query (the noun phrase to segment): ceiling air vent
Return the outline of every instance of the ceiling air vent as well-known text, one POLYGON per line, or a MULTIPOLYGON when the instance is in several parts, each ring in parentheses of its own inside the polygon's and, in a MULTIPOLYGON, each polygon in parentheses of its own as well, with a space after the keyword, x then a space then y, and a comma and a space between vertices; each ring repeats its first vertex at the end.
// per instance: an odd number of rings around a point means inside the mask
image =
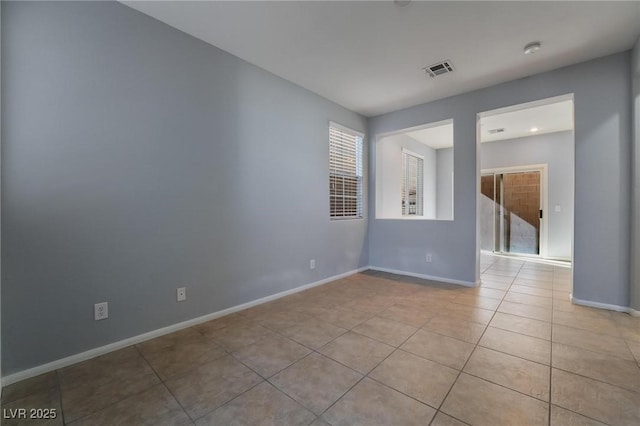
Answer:
POLYGON ((489 135, 490 134, 494 134, 501 133, 505 131, 505 128, 494 128, 496 129, 492 129, 488 130, 489 135))
POLYGON ((447 60, 440 63, 434 64, 427 67, 423 68, 428 75, 433 78, 440 75, 452 72, 454 69, 452 64, 450 60, 447 60))

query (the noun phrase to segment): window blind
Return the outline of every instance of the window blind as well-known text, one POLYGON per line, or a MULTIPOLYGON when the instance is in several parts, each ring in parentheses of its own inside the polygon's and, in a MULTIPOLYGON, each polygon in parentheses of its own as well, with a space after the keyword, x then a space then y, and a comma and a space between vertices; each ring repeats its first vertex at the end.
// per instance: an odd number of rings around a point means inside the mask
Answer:
POLYGON ((355 131, 351 131, 330 123, 329 133, 330 151, 330 215, 331 219, 346 218, 357 218, 362 217, 363 191, 362 187, 363 165, 362 153, 363 149, 363 137, 355 131))
POLYGON ((402 157, 402 173, 403 177, 402 182, 402 215, 410 215, 423 216, 423 176, 424 160, 403 150, 402 157))

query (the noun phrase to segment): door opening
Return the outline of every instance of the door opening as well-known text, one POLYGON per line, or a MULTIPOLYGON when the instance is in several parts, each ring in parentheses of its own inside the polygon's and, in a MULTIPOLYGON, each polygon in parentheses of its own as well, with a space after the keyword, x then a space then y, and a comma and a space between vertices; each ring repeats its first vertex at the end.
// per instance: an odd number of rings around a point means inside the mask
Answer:
POLYGON ((541 256, 544 236, 543 230, 544 218, 544 204, 543 196, 545 192, 544 166, 538 169, 530 168, 526 170, 503 170, 483 171, 481 178, 481 193, 489 208, 483 209, 482 223, 485 228, 485 245, 491 245, 483 248, 497 253, 541 256))
POLYGON ((571 261, 573 255, 574 175, 574 143, 573 96, 569 94, 478 113, 477 136, 479 164, 478 225, 478 250, 510 256, 525 256, 548 260, 571 261))

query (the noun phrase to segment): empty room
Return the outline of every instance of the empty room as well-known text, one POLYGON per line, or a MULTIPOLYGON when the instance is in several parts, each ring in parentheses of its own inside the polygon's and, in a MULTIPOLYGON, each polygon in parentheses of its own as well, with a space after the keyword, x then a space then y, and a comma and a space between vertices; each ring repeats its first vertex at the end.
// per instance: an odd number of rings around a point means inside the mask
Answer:
POLYGON ((0 1, 0 222, 0 423, 10 425, 510 425, 640 425, 640 1, 204 1, 4 1, 0 1))

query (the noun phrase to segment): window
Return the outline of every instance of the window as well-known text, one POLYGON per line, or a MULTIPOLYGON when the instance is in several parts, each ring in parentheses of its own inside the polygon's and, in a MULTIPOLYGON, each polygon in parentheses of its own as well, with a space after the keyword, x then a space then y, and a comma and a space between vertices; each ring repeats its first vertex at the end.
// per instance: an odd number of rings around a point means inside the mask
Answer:
POLYGON ((363 161, 362 157, 363 147, 363 135, 357 132, 334 123, 330 123, 329 132, 330 154, 330 219, 351 218, 361 218, 363 207, 363 178, 363 161))
POLYGON ((402 201, 402 215, 408 215, 423 216, 423 176, 424 162, 423 158, 419 155, 403 149, 402 152, 402 187, 401 191, 402 201))

